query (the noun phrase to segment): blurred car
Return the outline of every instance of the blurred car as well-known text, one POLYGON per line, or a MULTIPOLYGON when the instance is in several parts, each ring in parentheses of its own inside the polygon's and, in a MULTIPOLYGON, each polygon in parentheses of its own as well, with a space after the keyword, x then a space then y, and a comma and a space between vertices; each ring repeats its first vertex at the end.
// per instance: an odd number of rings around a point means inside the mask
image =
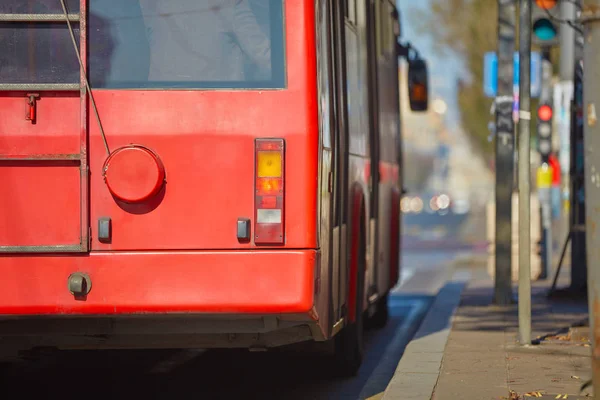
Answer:
POLYGON ((417 214, 426 213, 432 215, 438 215, 442 216, 452 214, 463 215, 469 213, 470 209, 470 203, 468 198, 451 198, 449 194, 445 193, 429 193, 412 196, 405 196, 401 202, 401 212, 404 214, 417 214))

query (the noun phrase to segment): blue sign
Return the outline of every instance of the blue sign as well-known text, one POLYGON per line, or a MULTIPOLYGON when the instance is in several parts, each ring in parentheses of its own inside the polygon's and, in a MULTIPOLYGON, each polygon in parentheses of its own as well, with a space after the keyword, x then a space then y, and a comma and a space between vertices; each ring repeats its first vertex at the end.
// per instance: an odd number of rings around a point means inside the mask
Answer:
MULTIPOLYGON (((498 68, 498 60, 495 52, 487 52, 484 57, 484 92, 487 97, 495 97, 497 92, 498 68)), ((541 92, 542 82, 542 61, 541 54, 537 52, 531 52, 531 97, 538 98, 541 92)), ((513 81, 513 85, 518 87, 519 83, 519 53, 515 51, 513 59, 514 60, 513 67, 514 74, 513 81)))

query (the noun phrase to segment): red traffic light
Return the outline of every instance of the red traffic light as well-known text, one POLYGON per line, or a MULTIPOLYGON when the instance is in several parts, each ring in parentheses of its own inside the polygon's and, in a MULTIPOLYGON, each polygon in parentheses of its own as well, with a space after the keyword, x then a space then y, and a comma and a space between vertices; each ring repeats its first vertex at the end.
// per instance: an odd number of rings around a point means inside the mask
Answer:
POLYGON ((551 107, 548 105, 543 105, 538 108, 538 117, 540 121, 546 122, 551 120, 553 115, 553 111, 551 107))

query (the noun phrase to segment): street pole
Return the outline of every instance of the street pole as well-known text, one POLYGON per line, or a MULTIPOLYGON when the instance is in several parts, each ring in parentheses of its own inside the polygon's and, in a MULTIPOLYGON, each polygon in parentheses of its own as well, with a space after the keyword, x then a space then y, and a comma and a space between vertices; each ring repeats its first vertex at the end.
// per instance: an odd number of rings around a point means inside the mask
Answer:
POLYGON ((600 294, 600 270, 597 266, 600 259, 600 209, 598 205, 600 201, 600 184, 598 175, 600 170, 600 124, 598 120, 600 109, 600 0, 585 0, 581 17, 584 28, 585 45, 584 50, 584 108, 585 112, 584 121, 585 161, 586 229, 589 317, 592 347, 592 368, 594 392, 597 397, 600 392, 600 324, 600 294))
MULTIPOLYGON (((568 204, 573 206, 573 202, 565 203, 575 196, 572 190, 571 180, 573 176, 571 169, 571 155, 574 150, 572 138, 572 123, 571 113, 574 85, 573 81, 575 68, 575 48, 576 30, 565 22, 561 26, 559 38, 560 42, 560 54, 559 71, 560 77, 559 90, 560 96, 557 100, 558 137, 560 145, 559 152, 559 159, 561 167, 561 187, 554 187, 552 191, 560 193, 562 213, 553 217, 558 217, 558 223, 561 241, 565 237, 571 237, 571 258, 577 248, 577 239, 582 239, 573 236, 572 224, 574 209, 569 206, 569 212, 565 213, 568 204)), ((585 289, 585 263, 573 263, 571 267, 571 289, 585 289)), ((572 0, 560 2, 560 16, 563 21, 572 21, 576 20, 578 5, 572 0)), ((554 197, 560 194, 554 192, 554 197)))
POLYGON ((519 272, 518 299, 519 341, 522 346, 531 344, 531 245, 530 174, 530 131, 531 109, 530 102, 531 38, 532 0, 520 0, 519 13, 520 17, 519 48, 519 66, 520 70, 519 89, 519 128, 518 145, 519 152, 518 163, 519 202, 519 272))
MULTIPOLYGON (((587 283, 587 276, 585 234, 585 199, 583 161, 584 155, 583 124, 578 115, 583 111, 582 95, 583 91, 583 70, 580 64, 583 57, 583 36, 572 28, 573 34, 573 63, 574 67, 572 72, 573 86, 573 94, 571 116, 571 165, 570 169, 571 181, 571 278, 570 290, 577 292, 585 291, 587 283)), ((576 0, 578 5, 570 4, 575 9, 582 4, 582 0, 576 0)), ((571 19, 575 19, 576 11, 567 15, 572 15, 571 19)))
POLYGON ((571 281, 570 290, 574 292, 585 292, 587 284, 587 270, 585 228, 585 184, 584 161, 585 157, 584 144, 584 125, 583 116, 584 112, 583 93, 583 67, 581 57, 577 57, 577 61, 574 76, 574 97, 572 102, 571 119, 571 204, 570 227, 569 233, 571 241, 571 281))
POLYGON ((514 182, 514 135, 513 106, 513 81, 514 73, 513 68, 515 45, 516 8, 514 0, 498 0, 498 75, 496 105, 496 132, 495 155, 496 175, 495 198, 495 278, 494 303, 498 305, 508 305, 512 303, 512 198, 514 182))
MULTIPOLYGON (((538 191, 541 213, 541 253, 542 269, 539 278, 544 280, 551 274, 553 247, 552 222, 552 191, 552 178, 546 187, 547 182, 538 182, 538 191)), ((542 47, 542 87, 539 100, 540 105, 547 104, 552 104, 552 80, 553 70, 550 53, 550 47, 542 47)), ((549 164, 549 158, 540 145, 541 161, 541 169, 547 168, 549 164)), ((541 135, 541 131, 538 122, 538 139, 541 135)), ((550 139, 553 131, 550 128, 550 139)))
MULTIPOLYGON (((574 74, 574 65, 576 32, 572 27, 567 24, 561 24, 560 35, 560 80, 563 82, 571 82, 574 74)), ((570 1, 562 1, 560 4, 561 19, 572 21, 576 20, 577 5, 570 1)))

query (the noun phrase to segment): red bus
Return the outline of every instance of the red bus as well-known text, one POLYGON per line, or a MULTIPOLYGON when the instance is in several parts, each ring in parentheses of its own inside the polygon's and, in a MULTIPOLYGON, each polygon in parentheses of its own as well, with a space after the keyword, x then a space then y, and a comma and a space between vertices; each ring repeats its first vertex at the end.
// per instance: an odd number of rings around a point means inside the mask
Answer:
POLYGON ((363 324, 383 325, 387 317, 387 294, 398 280, 401 180, 401 154, 398 76, 398 14, 391 0, 168 0, 3 0, 0 9, 0 180, 5 193, 0 202, 0 347, 8 357, 18 350, 46 347, 63 349, 184 348, 237 347, 259 349, 306 341, 332 343, 340 369, 353 373, 360 365, 363 324))

